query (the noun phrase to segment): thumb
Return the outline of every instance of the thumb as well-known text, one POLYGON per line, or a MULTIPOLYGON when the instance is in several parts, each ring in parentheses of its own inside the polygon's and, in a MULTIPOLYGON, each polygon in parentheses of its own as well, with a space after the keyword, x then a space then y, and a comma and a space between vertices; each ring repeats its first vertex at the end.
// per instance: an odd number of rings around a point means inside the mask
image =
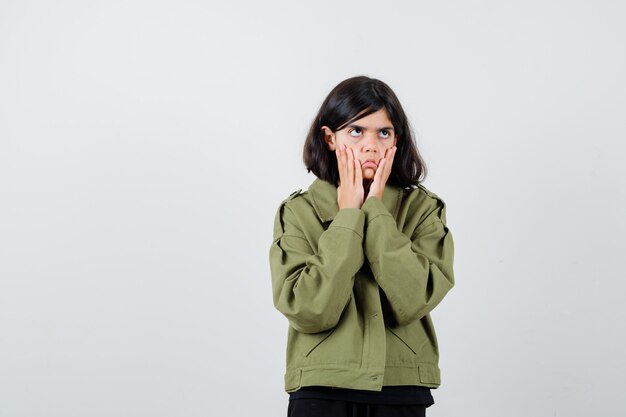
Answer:
POLYGON ((372 186, 378 186, 382 179, 382 174, 384 170, 384 167, 386 160, 384 157, 380 162, 376 170, 372 184, 372 186))

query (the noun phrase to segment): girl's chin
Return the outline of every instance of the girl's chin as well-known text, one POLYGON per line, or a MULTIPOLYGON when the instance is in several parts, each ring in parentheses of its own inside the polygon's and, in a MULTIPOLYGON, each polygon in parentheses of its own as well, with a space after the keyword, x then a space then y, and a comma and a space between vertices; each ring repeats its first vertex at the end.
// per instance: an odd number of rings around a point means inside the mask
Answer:
POLYGON ((366 167, 368 168, 364 168, 362 172, 362 177, 365 179, 373 179, 375 175, 375 170, 372 168, 366 167))

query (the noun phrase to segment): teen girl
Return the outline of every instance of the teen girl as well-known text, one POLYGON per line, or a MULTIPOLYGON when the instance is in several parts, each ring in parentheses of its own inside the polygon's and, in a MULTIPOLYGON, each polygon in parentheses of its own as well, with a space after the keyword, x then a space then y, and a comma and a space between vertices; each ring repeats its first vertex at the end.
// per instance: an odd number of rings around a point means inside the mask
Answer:
POLYGON ((430 314, 454 285, 452 236, 447 226, 444 201, 419 183, 426 170, 416 146, 405 114, 395 94, 384 82, 363 75, 343 80, 327 96, 311 126, 304 147, 304 164, 317 177, 305 192, 298 190, 282 201, 276 213, 269 257, 274 305, 289 321, 286 354, 285 391, 290 395, 287 417, 332 416, 424 416, 426 408, 434 403, 430 390, 440 386, 439 352, 437 338, 430 314))

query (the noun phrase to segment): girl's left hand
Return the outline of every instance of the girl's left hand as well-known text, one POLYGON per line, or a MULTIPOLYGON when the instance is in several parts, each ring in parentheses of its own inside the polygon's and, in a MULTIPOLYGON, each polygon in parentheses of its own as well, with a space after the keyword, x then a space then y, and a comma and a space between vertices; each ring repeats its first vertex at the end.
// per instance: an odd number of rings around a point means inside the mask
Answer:
POLYGON ((367 198, 374 196, 382 200, 386 182, 390 174, 397 146, 386 149, 385 156, 380 161, 373 180, 370 186, 367 198))

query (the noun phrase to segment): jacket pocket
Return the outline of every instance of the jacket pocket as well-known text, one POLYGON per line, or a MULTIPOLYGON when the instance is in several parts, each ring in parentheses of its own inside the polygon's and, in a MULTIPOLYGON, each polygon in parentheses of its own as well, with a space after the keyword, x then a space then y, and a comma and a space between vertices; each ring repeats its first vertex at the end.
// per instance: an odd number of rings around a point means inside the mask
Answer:
MULTIPOLYGON (((316 339, 309 347, 305 349, 305 357, 307 357, 322 343, 334 332, 339 325, 339 322, 336 326, 326 331, 314 334, 307 335, 316 339)), ((350 295, 346 303, 341 312, 342 316, 345 314, 346 310, 352 301, 353 299, 353 294, 350 295)))
POLYGON ((315 339, 309 347, 305 349, 305 353, 304 356, 307 357, 322 343, 334 332, 337 327, 338 326, 336 326, 331 329, 324 332, 313 334, 309 336, 311 337, 315 337, 315 339))
POLYGON ((404 326, 400 326, 393 328, 388 327, 388 330, 408 348, 414 355, 418 355, 429 341, 429 340, 425 335, 424 330, 419 319, 404 326))
POLYGON ((411 351, 415 356, 416 352, 416 348, 413 346, 402 337, 398 335, 398 333, 390 328, 388 328, 389 331, 404 344, 407 348, 411 350, 411 351))

